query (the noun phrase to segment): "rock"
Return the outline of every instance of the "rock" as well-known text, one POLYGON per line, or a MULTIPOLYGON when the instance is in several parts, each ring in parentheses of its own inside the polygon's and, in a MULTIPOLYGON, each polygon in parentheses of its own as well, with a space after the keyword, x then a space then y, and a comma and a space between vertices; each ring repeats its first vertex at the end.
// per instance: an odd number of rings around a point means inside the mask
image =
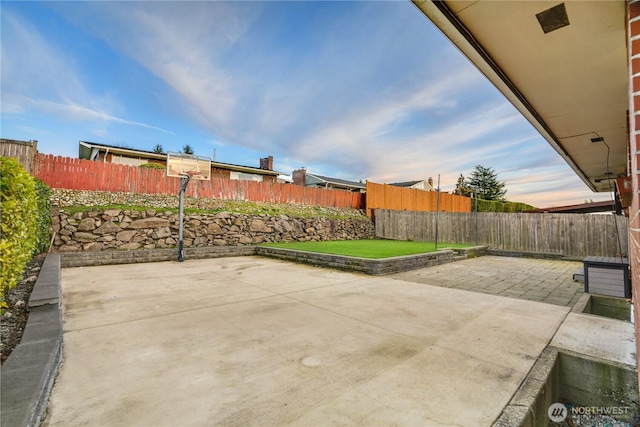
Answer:
POLYGON ((157 240, 157 239, 161 239, 172 236, 171 235, 171 231, 169 227, 165 227, 161 227, 157 229, 155 233, 153 233, 153 238, 157 240))
POLYGON ((84 232, 77 231, 74 235, 74 239, 79 242, 84 243, 88 243, 93 242, 100 237, 97 235, 92 233, 84 232))
POLYGON ((222 229, 219 225, 215 223, 212 223, 208 225, 207 229, 207 233, 215 235, 222 234, 222 229))
POLYGON ((253 243, 253 239, 251 237, 245 236, 244 235, 239 239, 239 243, 244 244, 248 244, 253 243))
POLYGON ((177 245, 177 241, 174 238, 170 237, 165 240, 166 245, 172 246, 177 245))
POLYGON ((222 239, 214 239, 213 243, 217 246, 223 246, 227 245, 227 241, 222 239))
POLYGON ((154 217, 156 215, 156 211, 153 209, 148 209, 150 210, 146 210, 146 212, 145 212, 147 217, 154 217))
POLYGON ((117 225, 111 221, 108 221, 103 224, 93 231, 93 233, 98 234, 117 233, 121 231, 121 228, 117 225))
POLYGON ((265 225, 263 220, 259 219, 254 219, 251 223, 249 229, 250 227, 250 231, 255 232, 272 232, 272 228, 268 227, 265 225))
POLYGON ((108 209, 104 211, 103 210, 103 215, 106 215, 112 218, 117 217, 121 212, 121 210, 117 209, 108 209))
POLYGON ((169 227, 170 225, 169 221, 165 219, 153 217, 145 218, 136 220, 131 223, 128 228, 134 229, 151 228, 165 227, 169 227))
POLYGON ((63 253, 68 252, 79 252, 81 248, 77 243, 73 242, 69 243, 71 244, 66 244, 59 246, 58 251, 63 253))
POLYGON ((193 246, 197 246, 199 247, 206 246, 208 241, 209 240, 205 237, 196 237, 193 242, 193 246))
POLYGON ((131 250, 139 249, 142 246, 138 243, 135 243, 131 242, 133 243, 128 243, 124 244, 119 247, 120 249, 131 250))
POLYGON ((94 252, 101 251, 104 245, 100 242, 90 242, 92 243, 87 243, 83 245, 83 250, 85 251, 89 251, 94 252))
POLYGON ((133 237, 136 233, 136 231, 134 230, 123 230, 116 234, 116 239, 119 241, 125 242, 129 242, 133 237))
POLYGON ((77 228, 79 232, 80 231, 84 232, 89 231, 93 231, 95 228, 95 220, 92 218, 84 218, 80 223, 77 228))

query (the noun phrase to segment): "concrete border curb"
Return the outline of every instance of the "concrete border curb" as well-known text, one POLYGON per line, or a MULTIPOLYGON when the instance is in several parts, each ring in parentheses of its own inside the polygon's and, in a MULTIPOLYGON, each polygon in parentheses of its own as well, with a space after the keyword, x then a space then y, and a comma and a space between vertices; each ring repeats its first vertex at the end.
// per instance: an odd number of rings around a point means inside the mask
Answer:
POLYGON ((1 378, 1 403, 0 416, 2 426, 38 426, 44 417, 53 384, 62 360, 62 343, 63 339, 62 318, 60 303, 60 254, 48 254, 45 260, 29 300, 28 306, 30 310, 28 321, 20 343, 13 351, 2 367, 1 378))
MULTIPOLYGON (((96 252, 88 252, 66 253, 60 255, 62 259, 61 264, 62 268, 104 265, 125 264, 168 261, 177 261, 178 253, 177 248, 169 249, 152 249, 126 250, 111 250, 96 252)), ((192 259, 200 259, 235 256, 247 256, 255 254, 255 246, 214 246, 212 247, 202 247, 184 248, 184 255, 185 261, 192 259)))
POLYGON ((256 255, 264 256, 288 261, 299 262, 321 267, 337 268, 343 270, 365 273, 371 275, 381 275, 395 273, 422 268, 454 261, 454 250, 445 250, 423 254, 396 257, 381 259, 374 259, 326 254, 295 250, 260 246, 256 246, 256 255))

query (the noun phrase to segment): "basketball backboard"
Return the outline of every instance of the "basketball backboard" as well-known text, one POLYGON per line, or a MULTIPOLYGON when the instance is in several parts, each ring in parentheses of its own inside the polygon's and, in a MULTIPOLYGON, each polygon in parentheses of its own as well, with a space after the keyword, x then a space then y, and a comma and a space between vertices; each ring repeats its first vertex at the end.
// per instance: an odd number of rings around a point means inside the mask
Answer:
POLYGON ((210 180, 211 176, 211 160, 206 157, 174 152, 167 152, 167 176, 174 177, 180 177, 186 175, 190 175, 191 179, 206 180, 210 180))

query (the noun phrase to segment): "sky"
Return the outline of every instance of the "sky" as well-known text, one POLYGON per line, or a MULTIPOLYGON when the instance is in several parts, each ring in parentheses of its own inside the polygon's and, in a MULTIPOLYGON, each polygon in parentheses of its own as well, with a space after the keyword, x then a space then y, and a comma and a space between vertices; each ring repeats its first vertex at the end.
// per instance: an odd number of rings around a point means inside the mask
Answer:
POLYGON ((303 166, 308 172, 348 180, 387 183, 440 177, 440 190, 452 192, 460 174, 468 177, 477 165, 492 168, 506 185, 508 200, 548 207, 611 199, 609 193, 593 193, 527 121, 410 1, 204 2, 143 1, 135 2, 16 2, 0 1, 0 137, 9 139, 37 140, 39 152, 77 158, 79 140, 149 150, 159 143, 166 151, 178 151, 188 143, 198 156, 215 157, 215 161, 259 167, 259 157, 274 156, 274 169, 288 175, 303 166))

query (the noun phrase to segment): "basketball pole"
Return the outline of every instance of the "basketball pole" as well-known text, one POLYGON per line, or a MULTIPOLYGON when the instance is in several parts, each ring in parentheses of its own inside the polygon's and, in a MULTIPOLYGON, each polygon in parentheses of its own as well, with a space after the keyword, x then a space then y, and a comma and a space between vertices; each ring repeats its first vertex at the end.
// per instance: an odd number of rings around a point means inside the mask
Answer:
POLYGON ((190 175, 184 174, 180 176, 181 181, 181 185, 179 195, 179 230, 178 253, 178 262, 184 262, 183 243, 183 220, 184 216, 183 212, 184 206, 184 193, 188 184, 190 180, 190 175))

